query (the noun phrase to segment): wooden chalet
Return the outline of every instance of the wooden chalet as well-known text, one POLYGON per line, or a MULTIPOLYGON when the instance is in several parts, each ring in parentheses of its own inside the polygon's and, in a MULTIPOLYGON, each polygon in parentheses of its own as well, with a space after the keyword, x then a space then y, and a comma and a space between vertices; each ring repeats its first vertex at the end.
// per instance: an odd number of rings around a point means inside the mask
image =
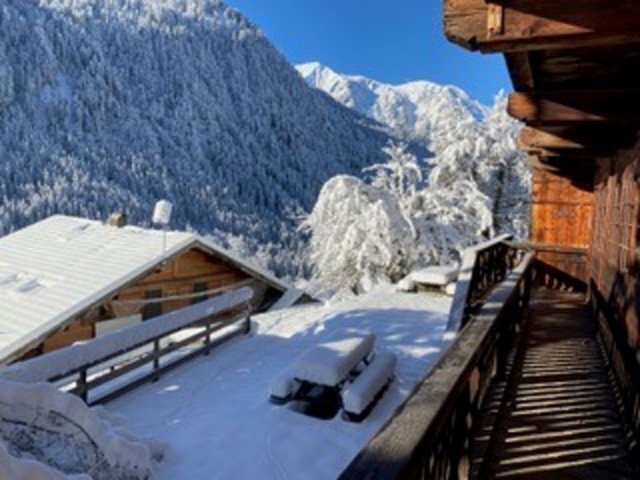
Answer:
POLYGON ((112 225, 80 218, 56 215, 0 239, 0 365, 58 349, 181 308, 227 291, 249 285, 252 290, 251 310, 263 311, 273 307, 285 297, 288 304, 309 300, 303 293, 291 288, 271 275, 232 255, 208 240, 187 232, 164 232, 133 227, 112 225))
POLYGON ((640 3, 636 0, 580 0, 573 2, 538 0, 444 0, 444 29, 449 40, 469 50, 503 54, 515 91, 509 96, 508 112, 525 124, 519 141, 533 165, 533 183, 530 240, 524 244, 500 242, 478 253, 465 295, 463 327, 431 372, 386 425, 343 473, 342 479, 405 478, 640 479, 640 232, 638 226, 640 208, 640 3))

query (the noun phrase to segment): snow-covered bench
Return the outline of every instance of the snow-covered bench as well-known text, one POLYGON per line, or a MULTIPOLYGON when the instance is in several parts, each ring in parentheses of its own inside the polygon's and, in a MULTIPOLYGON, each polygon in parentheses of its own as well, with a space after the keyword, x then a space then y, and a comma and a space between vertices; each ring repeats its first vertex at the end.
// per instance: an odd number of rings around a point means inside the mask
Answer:
POLYGON ((303 354, 296 362, 294 366, 294 375, 296 379, 309 383, 332 387, 336 387, 346 380, 350 372, 372 352, 375 340, 375 336, 371 333, 355 335, 322 343, 303 354))
POLYGON ((272 379, 270 386, 270 402, 280 405, 284 404, 291 400, 300 386, 300 382, 294 378, 294 375, 292 371, 288 370, 272 379))
POLYGON ((384 352, 377 352, 374 358, 364 370, 355 379, 352 383, 343 388, 341 394, 342 404, 346 419, 353 421, 361 421, 367 416, 373 407, 393 378, 396 364, 396 356, 390 352, 382 351, 384 352))

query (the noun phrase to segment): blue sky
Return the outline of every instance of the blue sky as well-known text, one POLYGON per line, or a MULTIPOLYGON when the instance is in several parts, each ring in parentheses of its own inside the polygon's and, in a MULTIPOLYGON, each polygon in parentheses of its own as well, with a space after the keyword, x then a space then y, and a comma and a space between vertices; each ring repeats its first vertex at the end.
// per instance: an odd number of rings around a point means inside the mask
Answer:
POLYGON ((442 25, 442 0, 227 0, 228 4, 239 10, 260 26, 267 36, 292 63, 298 63, 317 60, 340 72, 365 75, 384 82, 397 83, 420 79, 459 86, 484 103, 491 103, 494 95, 502 88, 510 91, 511 87, 502 55, 485 55, 469 52, 448 42, 444 37, 442 25))

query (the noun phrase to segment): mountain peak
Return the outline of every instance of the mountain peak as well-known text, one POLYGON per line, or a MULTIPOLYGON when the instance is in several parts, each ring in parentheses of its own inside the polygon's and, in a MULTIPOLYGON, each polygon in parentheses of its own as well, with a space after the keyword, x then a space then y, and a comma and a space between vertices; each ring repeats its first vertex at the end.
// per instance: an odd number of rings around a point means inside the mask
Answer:
POLYGON ((434 134, 443 129, 447 128, 453 118, 457 121, 473 120, 480 121, 489 113, 487 107, 469 97, 462 89, 449 85, 441 85, 424 80, 418 80, 396 85, 384 83, 362 76, 341 74, 318 62, 310 62, 296 66, 297 70, 310 86, 320 89, 344 105, 383 124, 390 126, 397 134, 409 140, 417 141, 428 147, 434 134))

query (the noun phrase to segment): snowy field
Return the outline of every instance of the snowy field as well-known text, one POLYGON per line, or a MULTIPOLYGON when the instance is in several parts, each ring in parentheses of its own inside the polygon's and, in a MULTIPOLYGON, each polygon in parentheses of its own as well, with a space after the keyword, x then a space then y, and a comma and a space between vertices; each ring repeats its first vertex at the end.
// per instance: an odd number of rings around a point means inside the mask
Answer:
POLYGON ((248 337, 241 337, 165 376, 158 382, 141 388, 107 405, 107 409, 127 417, 130 430, 139 435, 150 436, 169 445, 169 455, 157 469, 158 479, 188 478, 192 480, 229 479, 284 478, 335 479, 425 374, 438 357, 451 299, 439 294, 400 294, 384 288, 366 295, 326 305, 303 306, 254 317, 254 333, 248 337), (317 344, 337 335, 371 331, 377 336, 375 349, 387 349, 398 355, 397 378, 367 419, 359 424, 346 422, 338 415, 330 420, 320 420, 268 402, 269 384, 274 377, 286 370, 299 355, 317 344))

